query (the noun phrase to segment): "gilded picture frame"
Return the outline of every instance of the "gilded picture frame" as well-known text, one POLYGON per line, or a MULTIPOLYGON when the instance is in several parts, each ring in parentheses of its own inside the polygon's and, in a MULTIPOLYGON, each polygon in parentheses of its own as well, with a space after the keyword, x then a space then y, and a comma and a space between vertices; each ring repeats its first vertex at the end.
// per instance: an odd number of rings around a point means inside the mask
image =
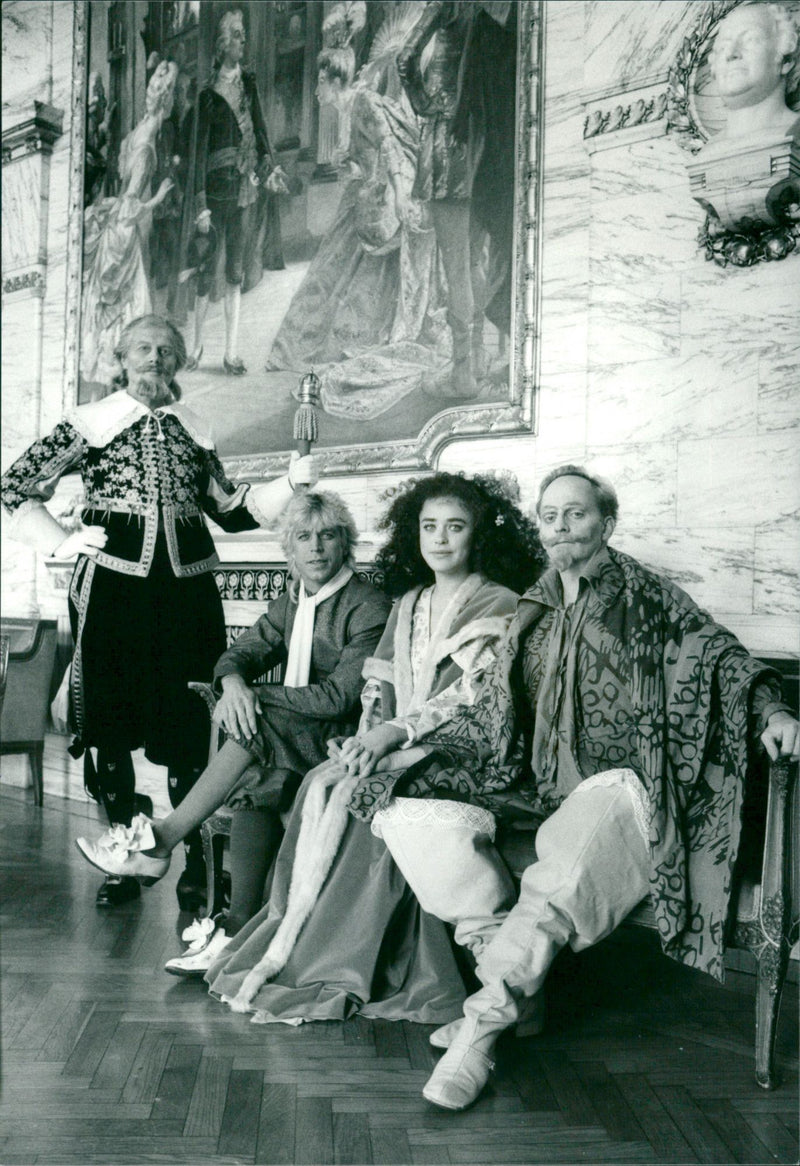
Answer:
MULTIPOLYGON (((468 398, 431 395, 419 406, 415 390, 378 418, 327 416, 325 401, 317 408, 319 436, 315 449, 325 475, 415 470, 434 466, 442 449, 452 441, 534 431, 539 348, 542 150, 543 0, 523 0, 518 4, 469 6, 475 9, 512 9, 516 23, 516 82, 513 155, 513 236, 509 267, 510 296, 508 334, 497 335, 494 380, 475 378, 478 392, 468 398)), ((294 387, 305 372, 326 369, 312 361, 281 374, 283 387, 292 379, 279 416, 259 415, 259 402, 269 390, 269 373, 254 372, 240 378, 226 376, 211 357, 207 369, 178 376, 186 403, 212 423, 225 464, 232 476, 258 480, 283 472, 295 443, 289 420, 297 405, 294 387), (239 435, 224 430, 237 408, 246 410, 248 422, 239 435)), ((65 406, 103 393, 84 377, 87 313, 93 309, 87 290, 91 275, 87 265, 87 101, 90 97, 90 75, 96 74, 98 8, 120 7, 100 0, 74 4, 75 19, 68 261, 67 327, 65 341, 65 406)), ((214 49, 214 33, 224 12, 240 9, 247 29, 250 5, 201 1, 193 6, 198 12, 198 41, 206 40, 204 54, 198 50, 197 79, 187 106, 195 104, 214 49)), ((307 96, 295 119, 298 138, 313 121, 318 156, 309 160, 321 171, 317 102, 309 103, 307 96)), ((155 59, 148 49, 146 30, 138 29, 142 44, 135 42, 139 63, 139 104, 155 59)), ((302 189, 309 166, 290 169, 284 161, 293 154, 278 143, 275 160, 288 175, 290 190, 302 189)), ((337 5, 275 4, 276 17, 305 16, 302 8, 330 13, 337 5)), ((305 37, 304 58, 315 69, 322 46, 319 26, 305 37)), ((116 191, 112 182, 95 200, 114 209, 121 190, 118 165, 116 191)), ((178 320, 191 352, 193 320, 191 310, 178 320)), ((135 111, 129 109, 127 125, 118 128, 117 142, 135 126, 135 111)), ((402 2, 375 7, 422 10, 427 6, 402 2)), ((292 129, 288 115, 278 118, 286 142, 292 129)), ((439 320, 450 320, 444 297, 438 305, 439 320)), ((361 45, 361 60, 369 63, 371 49, 369 43, 361 45)), ((438 369, 439 380, 447 384, 447 360, 438 369)), ((265 100, 266 124, 277 121, 265 100)), ((294 280, 295 296, 304 276, 301 270, 294 280)), ((169 46, 159 45, 163 59, 169 59, 169 46)), ((126 76, 125 94, 135 87, 126 76)), ((222 304, 217 304, 217 321, 222 321, 222 304)), ((259 44, 266 44, 262 28, 259 44)), ((153 310, 164 310, 154 301, 153 310)))

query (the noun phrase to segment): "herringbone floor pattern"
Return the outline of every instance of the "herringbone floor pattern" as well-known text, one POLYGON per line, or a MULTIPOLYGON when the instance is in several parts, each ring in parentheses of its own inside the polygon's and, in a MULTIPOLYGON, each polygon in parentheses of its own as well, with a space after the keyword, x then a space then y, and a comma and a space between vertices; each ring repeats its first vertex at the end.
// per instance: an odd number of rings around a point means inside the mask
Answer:
POLYGON ((648 934, 621 934, 579 958, 565 957, 553 972, 549 1028, 539 1038, 504 1040, 492 1086, 471 1111, 455 1116, 432 1109, 419 1095, 434 1060, 424 1026, 355 1021, 292 1027, 254 1027, 207 997, 202 982, 184 982, 162 974, 163 961, 180 950, 173 873, 137 903, 103 915, 93 907, 98 877, 80 858, 71 841, 87 824, 84 810, 49 797, 43 811, 34 809, 25 793, 2 796, 3 1099, 0 1108, 0 1160, 8 1166, 20 1163, 628 1163, 792 1163, 798 1160, 796 985, 787 988, 778 1046, 785 1084, 771 1095, 759 1091, 753 1080, 752 979, 737 972, 724 988, 661 957, 648 934))

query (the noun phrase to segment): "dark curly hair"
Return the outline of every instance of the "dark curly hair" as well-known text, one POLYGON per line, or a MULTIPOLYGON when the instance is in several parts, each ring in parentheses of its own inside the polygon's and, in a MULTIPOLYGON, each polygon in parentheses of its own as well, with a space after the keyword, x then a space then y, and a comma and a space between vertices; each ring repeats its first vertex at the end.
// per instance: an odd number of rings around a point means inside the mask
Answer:
POLYGON ((388 511, 379 524, 379 529, 389 531, 388 541, 376 557, 376 566, 383 574, 383 589, 391 596, 401 595, 416 585, 433 583, 434 575, 420 553, 419 518, 425 501, 441 498, 452 498, 460 502, 472 516, 474 527, 469 569, 519 593, 534 584, 547 561, 535 525, 519 510, 517 484, 487 475, 467 475, 442 472, 423 479, 411 479, 385 494, 391 501, 388 511))

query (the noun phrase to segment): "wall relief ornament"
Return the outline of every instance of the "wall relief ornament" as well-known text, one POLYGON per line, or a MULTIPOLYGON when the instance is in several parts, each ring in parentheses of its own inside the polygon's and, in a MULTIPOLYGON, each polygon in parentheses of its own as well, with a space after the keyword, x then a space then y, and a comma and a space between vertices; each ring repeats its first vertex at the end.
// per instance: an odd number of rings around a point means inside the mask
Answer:
POLYGON ((627 104, 618 104, 612 109, 595 109, 585 117, 583 135, 584 141, 605 134, 609 134, 619 130, 659 121, 664 117, 667 106, 667 94, 653 94, 649 99, 641 98, 636 99, 627 104))
POLYGON ((686 161, 692 195, 708 215, 697 237, 706 257, 721 266, 750 266, 758 262, 781 260, 797 249, 800 238, 800 127, 797 35, 792 36, 800 5, 794 3, 764 6, 729 0, 717 0, 703 7, 693 33, 686 38, 668 75, 667 130, 692 159, 686 161), (756 34, 768 43, 770 63, 755 56, 756 34), (721 51, 713 53, 719 35, 721 51), (794 39, 793 55, 787 50, 794 39))

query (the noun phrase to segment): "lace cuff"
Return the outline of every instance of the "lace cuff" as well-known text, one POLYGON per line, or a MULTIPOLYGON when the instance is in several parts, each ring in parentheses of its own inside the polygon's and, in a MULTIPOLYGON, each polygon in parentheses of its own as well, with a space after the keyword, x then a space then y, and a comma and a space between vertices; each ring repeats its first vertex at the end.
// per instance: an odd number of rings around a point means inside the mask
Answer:
POLYGON ((495 840, 496 820, 494 814, 484 808, 468 803, 446 799, 395 797, 385 809, 379 811, 372 820, 371 831, 377 838, 382 838, 382 824, 407 824, 437 828, 451 829, 455 827, 466 827, 475 833, 488 836, 491 842, 495 840))

